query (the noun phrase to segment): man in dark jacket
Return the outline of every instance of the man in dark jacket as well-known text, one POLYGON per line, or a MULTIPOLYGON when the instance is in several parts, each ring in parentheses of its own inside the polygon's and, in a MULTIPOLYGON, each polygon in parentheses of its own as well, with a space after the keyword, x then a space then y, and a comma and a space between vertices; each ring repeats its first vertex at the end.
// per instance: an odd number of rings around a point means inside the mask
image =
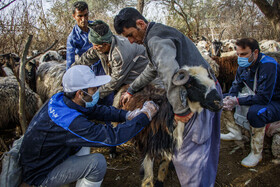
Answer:
POLYGON ((77 180, 77 186, 88 187, 86 186, 99 187, 106 172, 106 161, 103 155, 97 153, 93 154, 89 154, 81 153, 85 147, 106 146, 116 146, 124 143, 133 137, 145 127, 156 113, 159 107, 151 101, 146 102, 140 112, 130 112, 106 106, 96 105, 99 98, 99 94, 98 87, 107 83, 111 80, 110 76, 105 75, 101 76, 96 76, 88 66, 82 65, 78 65, 71 68, 64 74, 62 83, 64 91, 56 94, 51 97, 34 117, 30 123, 27 131, 25 134, 20 151, 21 156, 20 161, 23 168, 23 181, 30 185, 41 186, 60 186, 77 180), (89 120, 106 121, 125 122, 113 128, 111 124, 104 125, 95 123, 89 120))
MULTIPOLYGON (((185 123, 183 144, 180 150, 176 150, 172 160, 174 164, 181 186, 214 186, 218 163, 220 137, 220 112, 215 113, 205 109, 200 114, 193 114, 188 106, 184 105, 180 97, 180 86, 177 86, 172 83, 172 77, 178 70, 184 66, 201 66, 207 69, 211 69, 209 65, 202 56, 191 40, 174 28, 166 26, 162 24, 153 22, 148 22, 135 8, 123 8, 114 19, 114 26, 117 33, 127 37, 131 43, 143 44, 146 48, 147 53, 150 61, 145 70, 131 83, 127 93, 123 97, 122 102, 128 101, 133 94, 145 86, 158 76, 163 83, 166 91, 168 100, 172 106, 175 120, 185 123)), ((221 91, 218 83, 215 88, 221 91)))
MULTIPOLYGON (((252 38, 244 38, 237 41, 236 46, 237 44, 236 50, 238 57, 238 61, 239 67, 238 67, 235 79, 229 92, 224 99, 224 110, 231 110, 237 107, 248 107, 247 111, 239 114, 235 113, 236 120, 242 125, 241 121, 238 121, 240 115, 245 117, 244 123, 248 122, 250 127, 247 128, 251 130, 251 151, 249 155, 242 160, 241 164, 246 167, 254 167, 261 161, 262 157, 263 143, 265 132, 265 125, 276 121, 280 120, 279 110, 280 112, 280 65, 272 58, 261 53, 258 42, 252 38), (244 94, 244 88, 251 91, 244 94)), ((240 127, 236 125, 232 125, 227 127, 230 132, 227 134, 221 134, 221 140, 241 140, 242 136, 240 127)), ((240 111, 245 111, 244 109, 240 111)))

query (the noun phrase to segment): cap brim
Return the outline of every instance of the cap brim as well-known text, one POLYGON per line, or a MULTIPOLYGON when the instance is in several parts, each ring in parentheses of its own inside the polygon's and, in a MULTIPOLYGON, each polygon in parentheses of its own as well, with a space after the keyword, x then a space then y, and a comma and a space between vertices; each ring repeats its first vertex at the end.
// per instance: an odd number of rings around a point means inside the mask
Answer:
POLYGON ((111 81, 111 77, 107 75, 99 75, 101 76, 96 76, 94 80, 90 81, 88 84, 88 88, 92 87, 96 87, 101 86, 111 81))

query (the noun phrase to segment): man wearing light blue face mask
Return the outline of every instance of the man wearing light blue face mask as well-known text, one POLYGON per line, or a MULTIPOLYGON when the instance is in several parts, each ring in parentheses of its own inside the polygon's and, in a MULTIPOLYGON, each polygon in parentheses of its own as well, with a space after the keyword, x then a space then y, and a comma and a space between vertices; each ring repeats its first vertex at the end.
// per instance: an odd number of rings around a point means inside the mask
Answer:
POLYGON ((99 99, 99 94, 98 87, 107 83, 112 79, 108 75, 96 76, 92 70, 87 66, 83 65, 77 65, 67 70, 63 77, 63 91, 52 96, 37 113, 30 123, 23 140, 20 151, 21 156, 20 160, 23 170, 22 176, 25 183, 36 186, 59 186, 77 181, 76 187, 100 187, 106 172, 106 161, 103 155, 98 153, 90 154, 85 154, 84 147, 117 146, 126 142, 139 133, 152 119, 158 110, 158 106, 154 102, 150 101, 146 102, 141 109, 129 112, 124 110, 120 110, 113 107, 102 106, 96 104, 99 99), (121 124, 115 127, 110 124, 103 125, 95 123, 89 120, 121 122, 121 124))
MULTIPOLYGON (((261 53, 258 43, 255 39, 249 38, 244 38, 237 41, 236 46, 237 44, 236 50, 238 57, 238 62, 239 66, 236 75, 235 79, 229 92, 224 99, 224 110, 231 110, 236 107, 236 110, 234 116, 236 123, 246 128, 246 124, 249 124, 247 129, 251 129, 251 151, 249 155, 241 161, 241 165, 248 167, 254 167, 261 161, 262 157, 263 143, 265 132, 265 126, 270 123, 275 122, 280 120, 279 109, 280 111, 280 65, 272 58, 261 53)), ((242 136, 240 127, 236 125, 226 126, 230 132, 227 134, 221 134, 221 140, 241 140, 242 136)))

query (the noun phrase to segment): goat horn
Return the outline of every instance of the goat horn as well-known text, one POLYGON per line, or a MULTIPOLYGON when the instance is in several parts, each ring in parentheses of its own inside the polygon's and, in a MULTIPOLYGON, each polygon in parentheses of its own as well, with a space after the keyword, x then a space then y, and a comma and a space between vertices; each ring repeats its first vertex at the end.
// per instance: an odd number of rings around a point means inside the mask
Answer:
POLYGON ((177 71, 174 75, 172 79, 173 84, 178 86, 183 85, 189 80, 189 74, 185 69, 181 69, 177 71))

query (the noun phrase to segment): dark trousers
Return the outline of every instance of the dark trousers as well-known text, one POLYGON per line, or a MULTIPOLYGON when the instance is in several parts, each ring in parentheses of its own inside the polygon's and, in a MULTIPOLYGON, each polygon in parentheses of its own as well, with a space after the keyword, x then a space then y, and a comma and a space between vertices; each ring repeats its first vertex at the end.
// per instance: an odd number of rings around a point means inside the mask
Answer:
POLYGON ((254 105, 250 106, 247 116, 247 118, 251 126, 255 128, 260 128, 265 126, 266 124, 274 122, 280 120, 280 101, 272 101, 267 105, 254 105))

